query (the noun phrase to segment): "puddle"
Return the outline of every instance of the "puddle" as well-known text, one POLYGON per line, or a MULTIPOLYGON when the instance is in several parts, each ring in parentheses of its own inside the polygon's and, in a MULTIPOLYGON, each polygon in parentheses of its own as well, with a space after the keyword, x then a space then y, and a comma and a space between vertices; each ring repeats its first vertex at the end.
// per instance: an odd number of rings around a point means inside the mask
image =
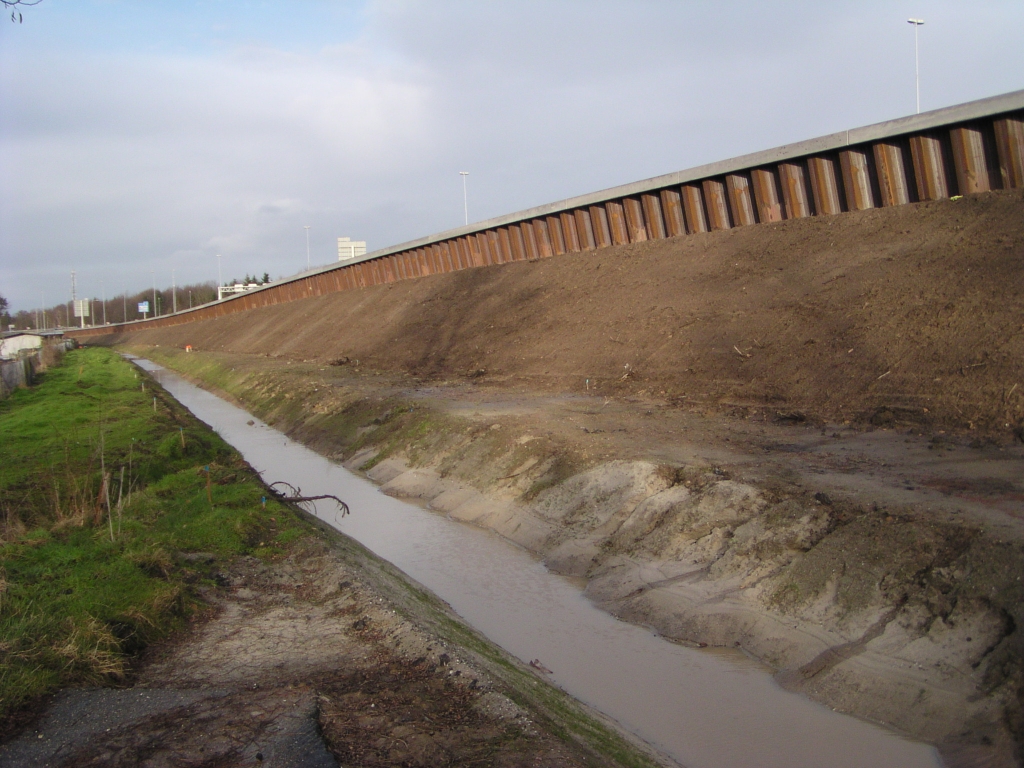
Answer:
POLYGON ((591 605, 571 582, 548 572, 534 557, 497 536, 382 494, 370 483, 293 441, 243 411, 149 361, 135 361, 155 374, 169 392, 240 451, 268 482, 284 479, 307 494, 333 493, 346 500, 353 514, 336 521, 332 505, 322 507, 323 518, 432 590, 487 637, 524 661, 539 660, 555 684, 609 716, 688 768, 875 768, 879 766, 934 768, 942 764, 934 748, 904 738, 781 689, 762 666, 737 652, 696 650, 672 644, 643 629, 619 621, 591 605))

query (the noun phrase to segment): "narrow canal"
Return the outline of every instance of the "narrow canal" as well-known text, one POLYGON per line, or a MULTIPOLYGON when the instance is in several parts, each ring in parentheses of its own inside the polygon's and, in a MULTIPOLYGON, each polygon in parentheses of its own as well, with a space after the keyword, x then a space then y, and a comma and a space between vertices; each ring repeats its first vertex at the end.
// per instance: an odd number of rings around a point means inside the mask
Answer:
POLYGON ((766 668, 738 652, 694 649, 672 644, 643 629, 619 621, 591 605, 571 582, 549 572, 529 554, 493 534, 384 495, 373 484, 300 445, 241 410, 149 361, 135 361, 154 374, 169 392, 243 454, 268 482, 285 480, 309 494, 332 493, 346 500, 353 514, 336 521, 333 508, 323 507, 325 519, 433 591, 483 634, 525 662, 536 658, 552 671, 551 679, 567 692, 608 715, 652 745, 689 768, 881 768, 932 768, 943 765, 934 748, 902 738, 880 727, 840 714, 777 686, 766 668))

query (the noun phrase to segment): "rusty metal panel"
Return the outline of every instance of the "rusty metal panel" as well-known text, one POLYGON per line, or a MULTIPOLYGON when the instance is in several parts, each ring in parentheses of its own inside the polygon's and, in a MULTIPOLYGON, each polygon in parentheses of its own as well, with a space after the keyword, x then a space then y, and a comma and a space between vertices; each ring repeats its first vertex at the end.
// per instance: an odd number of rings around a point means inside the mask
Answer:
POLYGON ((565 240, 561 225, 560 217, 556 215, 546 217, 547 229, 553 255, 560 255, 566 253, 565 240))
POLYGON ((532 221, 525 221, 520 224, 526 250, 527 260, 535 260, 540 258, 540 253, 535 230, 532 221))
POLYGON ((802 218, 812 215, 803 165, 795 163, 781 163, 778 167, 780 185, 782 189, 784 212, 786 219, 802 218))
POLYGON ((565 246, 567 252, 579 252, 581 249, 579 237, 577 231, 575 215, 564 211, 560 216, 565 246))
POLYGON ((473 252, 468 236, 462 236, 457 239, 465 268, 470 268, 478 265, 473 252))
POLYGON ((686 229, 680 192, 675 189, 665 189, 660 192, 661 207, 667 236, 674 237, 686 234, 686 229))
POLYGON ((488 232, 486 230, 478 233, 477 237, 479 241, 480 249, 484 259, 484 263, 489 266, 498 263, 495 254, 492 252, 490 239, 488 236, 488 232))
POLYGON ((417 249, 417 255, 420 266, 421 274, 424 275, 430 275, 434 273, 429 258, 429 250, 425 247, 423 248, 417 249))
POLYGON ((819 157, 808 158, 808 168, 815 209, 818 215, 835 215, 842 212, 842 207, 834 163, 829 157, 819 157))
POLYGON ((736 226, 748 226, 756 223, 749 179, 744 174, 731 174, 726 176, 726 185, 730 210, 732 215, 732 219, 736 226))
POLYGON ((864 210, 875 207, 872 190, 869 159, 867 153, 861 150, 846 150, 839 153, 841 171, 846 199, 847 209, 851 211, 864 210))
POLYGON ((581 209, 576 209, 573 213, 576 223, 576 228, 579 239, 581 249, 585 251, 594 250, 597 246, 594 231, 592 217, 589 210, 581 209))
POLYGON ((763 223, 782 221, 782 208, 779 198, 775 173, 770 169, 762 169, 751 170, 751 179, 754 197, 759 221, 763 223))
POLYGON ((685 218, 686 229, 689 234, 704 233, 709 231, 703 200, 703 195, 700 185, 682 185, 681 190, 682 200, 685 218))
POLYGON ((479 233, 474 233, 467 236, 467 241, 474 267, 485 266, 488 264, 486 254, 484 250, 484 244, 479 233))
POLYGON ((919 200, 923 201, 944 199, 950 197, 947 185, 942 153, 942 146, 940 141, 937 137, 926 135, 919 135, 910 137, 910 145, 919 200))
POLYGON ((886 207, 910 203, 910 191, 908 186, 903 158, 903 149, 899 144, 892 142, 878 142, 872 146, 879 184, 882 205, 886 207))
POLYGON ((449 241, 441 241, 438 244, 443 266, 443 270, 446 272, 450 272, 455 270, 455 263, 454 256, 451 251, 449 241))
POLYGON ((501 241, 498 236, 498 229, 487 229, 486 233, 487 239, 487 248, 490 249, 490 255, 496 264, 504 264, 507 260, 502 252, 502 246, 501 241))
POLYGON ((702 185, 709 223, 711 230, 727 230, 731 228, 727 200, 726 188, 723 182, 716 180, 711 179, 702 181, 702 185))
POLYGON ((645 224, 641 201, 638 198, 623 198, 622 203, 624 210, 628 242, 644 242, 649 238, 645 224))
POLYGON ((625 215, 621 201, 608 201, 605 206, 612 244, 616 245, 629 244, 629 234, 626 226, 625 215))
POLYGON ((667 236, 664 219, 662 213, 660 195, 655 193, 641 195, 644 219, 647 225, 647 234, 650 239, 663 239, 667 236))
POLYGON ((521 228, 518 224, 509 226, 510 243, 512 247, 513 257, 514 261, 521 261, 526 260, 528 255, 526 250, 525 239, 521 228))
POLYGON ((592 232, 596 249, 597 248, 609 247, 612 243, 612 238, 609 226, 608 215, 606 208, 602 205, 595 205, 589 207, 590 216, 592 225, 592 232))
POLYGON ((1024 119, 1017 117, 1009 117, 993 121, 993 126, 995 134, 997 151, 1002 185, 1003 189, 1014 189, 1024 187, 1024 119))
POLYGON ((466 269, 473 266, 471 253, 464 237, 454 238, 453 242, 457 256, 459 261, 460 269, 466 269))
POLYGON ((959 127, 951 130, 950 134, 959 194, 970 194, 992 190, 987 166, 984 143, 984 137, 980 129, 971 127, 959 127))
POLYGON ((536 241, 538 252, 540 258, 546 258, 553 255, 553 250, 550 236, 546 220, 542 218, 538 218, 531 221, 536 241))
POLYGON ((498 236, 499 248, 504 262, 507 263, 515 260, 508 227, 502 227, 498 229, 498 236))

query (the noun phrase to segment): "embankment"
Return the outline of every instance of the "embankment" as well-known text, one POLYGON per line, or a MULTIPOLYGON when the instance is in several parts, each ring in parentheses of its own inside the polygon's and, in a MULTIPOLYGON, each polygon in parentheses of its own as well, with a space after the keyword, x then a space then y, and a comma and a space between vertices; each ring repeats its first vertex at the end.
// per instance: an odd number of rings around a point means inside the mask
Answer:
POLYGON ((1019 386, 1024 347, 1024 192, 1007 190, 951 200, 749 227, 450 273, 319 297, 184 325, 90 338, 89 343, 133 342, 324 361, 347 357, 376 369, 441 379, 471 375, 499 384, 568 392, 627 393, 660 396, 686 408, 880 425, 913 424, 922 428, 975 430, 1008 437, 1024 433, 1024 386, 1019 386))
POLYGON ((952 765, 1019 763, 1024 735, 1024 641, 1024 535, 1019 481, 992 479, 981 454, 962 460, 976 474, 945 483, 941 504, 903 476, 897 496, 868 481, 892 463, 885 457, 842 460, 838 441, 828 469, 853 479, 840 494, 808 482, 799 450, 789 463, 763 464, 763 457, 795 450, 776 422, 827 427, 833 438, 874 429, 900 432, 899 442, 952 441, 958 450, 1009 450, 1024 433, 1024 194, 1014 191, 711 233, 451 273, 305 300, 203 322, 98 339, 147 349, 162 361, 234 396, 257 414, 327 454, 368 472, 392 493, 422 498, 439 511, 488 527, 540 554, 555 569, 587 579, 589 594, 610 611, 681 641, 742 647, 777 668, 781 682, 843 709, 939 744, 952 765), (472 387, 483 398, 540 391, 554 398, 581 397, 575 416, 526 414, 529 408, 451 408, 459 387, 472 387), (757 461, 734 462, 724 447, 731 425, 744 425, 757 461), (609 406, 649 420, 647 427, 586 426, 609 406), (567 419, 579 419, 574 439, 563 438, 567 419), (675 450, 674 444, 698 441, 707 449, 675 450), (658 422, 677 424, 653 443, 658 422), (187 343, 200 354, 169 354, 187 343))
MULTIPOLYGON (((152 347, 150 355, 237 399, 260 416, 327 455, 367 474, 394 495, 420 499, 438 512, 493 530, 542 556, 552 569, 586 580, 588 595, 607 610, 678 641, 711 646, 739 646, 776 668, 780 682, 841 710, 874 720, 939 745, 950 765, 1013 765, 1020 740, 1024 605, 1024 537, 1014 517, 922 504, 880 504, 869 494, 826 494, 778 469, 717 460, 667 461, 626 452, 593 433, 573 442, 557 431, 556 417, 534 413, 522 402, 498 409, 491 388, 478 389, 475 409, 443 407, 462 396, 441 386, 417 386, 400 377, 356 373, 351 366, 326 367, 239 355, 193 354, 152 347)), ((602 411, 602 398, 579 402, 579 414, 602 411)))

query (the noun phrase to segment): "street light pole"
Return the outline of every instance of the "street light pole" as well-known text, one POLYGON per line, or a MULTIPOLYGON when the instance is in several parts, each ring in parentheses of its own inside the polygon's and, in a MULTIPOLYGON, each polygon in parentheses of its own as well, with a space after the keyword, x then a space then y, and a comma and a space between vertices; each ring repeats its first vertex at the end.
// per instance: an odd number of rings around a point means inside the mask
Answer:
POLYGON ((303 225, 306 233, 307 257, 307 271, 309 270, 311 265, 310 260, 310 246, 309 235, 310 225, 303 225))
POLYGON ((172 269, 172 312, 175 313, 177 312, 176 296, 176 278, 175 271, 176 270, 172 269))
POLYGON ((462 177, 464 192, 464 208, 465 224, 468 225, 468 208, 467 185, 467 180, 466 178, 470 173, 465 171, 461 171, 459 172, 462 177))
POLYGON ((221 266, 221 255, 219 254, 217 255, 218 267, 218 288, 220 288, 223 284, 221 266))
POLYGON ((915 42, 915 73, 916 95, 916 108, 917 114, 920 114, 920 88, 919 65, 919 52, 918 29, 925 23, 923 19, 911 18, 907 22, 914 26, 915 42))
POLYGON ((107 323, 106 305, 105 292, 105 283, 101 279, 101 291, 103 307, 103 324, 106 325, 107 323))

